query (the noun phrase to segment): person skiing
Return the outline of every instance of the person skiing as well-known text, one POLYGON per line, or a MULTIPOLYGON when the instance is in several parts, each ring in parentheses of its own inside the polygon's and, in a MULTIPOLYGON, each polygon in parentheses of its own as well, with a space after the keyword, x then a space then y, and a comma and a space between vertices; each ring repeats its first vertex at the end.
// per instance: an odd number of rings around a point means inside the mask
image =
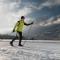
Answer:
POLYGON ((24 25, 28 26, 29 25, 33 24, 33 22, 29 24, 25 23, 24 21, 25 17, 23 16, 22 15, 20 20, 19 18, 19 22, 18 20, 13 30, 13 32, 18 32, 16 33, 20 36, 19 37, 16 35, 12 40, 11 42, 10 40, 10 45, 13 46, 13 42, 16 40, 14 39, 19 38, 19 42, 18 46, 24 46, 21 44, 22 38, 22 33, 24 25))

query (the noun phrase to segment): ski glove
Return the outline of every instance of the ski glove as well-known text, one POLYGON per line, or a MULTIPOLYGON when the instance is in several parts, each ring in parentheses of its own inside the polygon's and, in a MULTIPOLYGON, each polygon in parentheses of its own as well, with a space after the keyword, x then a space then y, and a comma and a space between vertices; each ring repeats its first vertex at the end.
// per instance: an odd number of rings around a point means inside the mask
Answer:
POLYGON ((30 23, 33 24, 33 23, 34 22, 30 23))

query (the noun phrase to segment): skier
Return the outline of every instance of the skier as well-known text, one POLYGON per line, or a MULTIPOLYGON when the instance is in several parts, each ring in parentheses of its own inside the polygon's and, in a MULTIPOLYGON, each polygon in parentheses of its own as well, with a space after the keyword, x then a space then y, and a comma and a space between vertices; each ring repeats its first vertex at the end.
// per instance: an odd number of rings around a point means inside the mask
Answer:
POLYGON ((13 42, 16 40, 14 39, 19 38, 19 42, 18 46, 23 46, 21 43, 22 39, 22 35, 23 27, 25 24, 27 26, 33 24, 33 22, 29 24, 25 23, 24 21, 25 17, 23 16, 22 15, 20 20, 19 18, 19 22, 18 20, 13 30, 13 32, 17 32, 19 36, 19 37, 16 35, 12 40, 11 42, 10 40, 10 45, 13 46, 13 42))

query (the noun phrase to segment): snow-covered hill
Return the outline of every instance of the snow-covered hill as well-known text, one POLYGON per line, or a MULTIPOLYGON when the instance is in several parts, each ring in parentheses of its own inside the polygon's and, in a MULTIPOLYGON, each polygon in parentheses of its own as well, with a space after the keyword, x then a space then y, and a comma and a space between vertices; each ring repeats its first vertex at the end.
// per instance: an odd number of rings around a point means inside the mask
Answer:
POLYGON ((2 41, 1 39, 0 44, 0 60, 60 60, 60 41, 44 40, 30 40, 32 41, 28 40, 30 41, 26 40, 27 41, 23 40, 22 43, 24 46, 22 47, 16 46, 18 45, 18 41, 15 41, 14 43, 14 47, 12 47, 9 45, 10 39, 9 41, 5 40, 2 41))

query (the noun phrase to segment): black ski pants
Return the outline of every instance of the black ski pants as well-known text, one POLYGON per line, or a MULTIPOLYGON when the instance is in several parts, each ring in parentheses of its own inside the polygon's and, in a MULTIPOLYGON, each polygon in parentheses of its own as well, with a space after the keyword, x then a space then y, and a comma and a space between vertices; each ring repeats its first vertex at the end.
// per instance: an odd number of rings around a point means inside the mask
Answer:
POLYGON ((18 36, 17 34, 12 40, 12 44, 14 40, 15 41, 17 37, 19 40, 19 46, 21 44, 22 38, 22 32, 17 32, 18 36))

